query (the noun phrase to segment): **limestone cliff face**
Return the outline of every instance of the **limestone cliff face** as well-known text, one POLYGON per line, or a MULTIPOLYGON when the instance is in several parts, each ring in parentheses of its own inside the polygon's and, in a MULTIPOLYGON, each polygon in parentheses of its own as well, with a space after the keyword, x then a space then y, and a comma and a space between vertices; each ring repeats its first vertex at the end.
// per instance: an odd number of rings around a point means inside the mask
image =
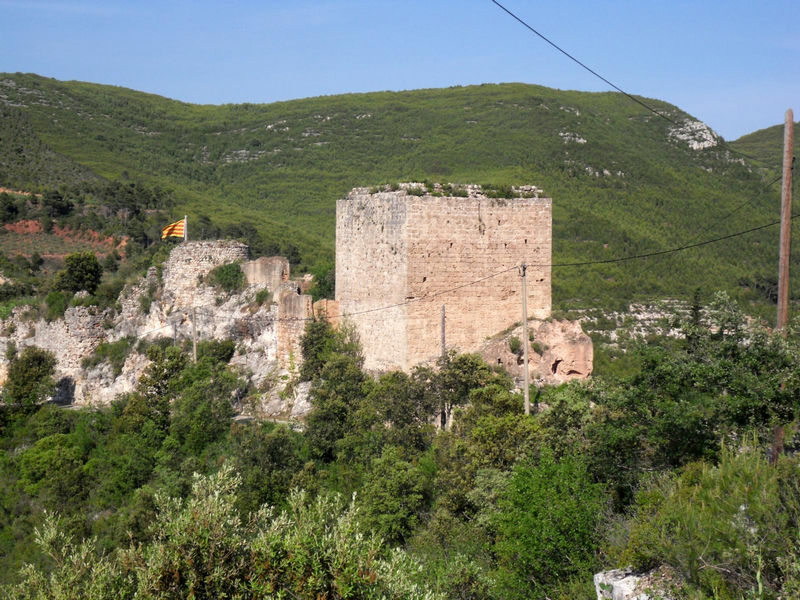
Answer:
POLYGON ((122 292, 119 311, 100 311, 93 307, 74 307, 67 310, 63 319, 48 323, 44 319, 26 320, 24 307, 14 311, 10 318, 0 323, 4 335, 0 339, 0 383, 5 379, 8 363, 4 352, 11 341, 20 349, 30 344, 52 351, 57 358, 56 377, 59 382, 58 400, 83 404, 107 404, 118 394, 131 391, 148 363, 146 357, 133 351, 128 356, 120 374, 116 374, 105 362, 86 370, 81 364, 101 342, 114 342, 126 337, 148 341, 167 337, 180 344, 191 340, 194 333, 198 340, 229 339, 237 343, 237 352, 232 360, 258 387, 268 379, 276 379, 300 362, 300 337, 311 314, 311 297, 301 293, 299 285, 289 280, 289 262, 280 256, 249 261, 249 247, 236 241, 189 241, 176 246, 160 270, 152 267, 145 277, 122 292), (239 261, 248 283, 240 293, 228 294, 204 282, 214 267, 239 261), (256 295, 264 290, 268 293, 266 300, 257 303, 256 295))

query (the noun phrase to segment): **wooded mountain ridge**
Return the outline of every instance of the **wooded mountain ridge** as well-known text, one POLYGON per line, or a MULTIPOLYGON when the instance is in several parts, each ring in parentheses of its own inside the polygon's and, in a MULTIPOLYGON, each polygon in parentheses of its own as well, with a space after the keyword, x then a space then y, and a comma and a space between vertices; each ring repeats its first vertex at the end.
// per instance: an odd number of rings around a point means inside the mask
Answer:
POLYGON ((504 192, 511 185, 534 183, 554 199, 554 306, 562 310, 592 306, 620 308, 636 298, 689 297, 695 288, 723 289, 759 307, 770 302, 767 291, 776 271, 777 226, 680 253, 634 261, 582 266, 559 266, 656 252, 726 235, 776 221, 779 215, 779 175, 782 127, 770 128, 728 143, 681 109, 659 100, 646 99, 661 117, 619 94, 564 91, 520 83, 330 96, 266 104, 193 105, 123 88, 80 82, 63 82, 28 74, 1 74, 0 79, 0 186, 34 191, 99 179, 140 184, 168 191, 175 217, 189 214, 191 236, 206 236, 232 225, 251 224, 264 247, 297 246, 303 266, 312 267, 332 260, 335 201, 353 188, 405 180, 484 184, 504 192))

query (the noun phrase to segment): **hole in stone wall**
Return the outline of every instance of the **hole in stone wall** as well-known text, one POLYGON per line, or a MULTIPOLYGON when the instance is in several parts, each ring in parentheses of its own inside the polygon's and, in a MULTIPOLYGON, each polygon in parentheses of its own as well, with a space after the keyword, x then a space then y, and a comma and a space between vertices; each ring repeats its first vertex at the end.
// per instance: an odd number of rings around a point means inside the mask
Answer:
POLYGON ((524 242, 526 245, 528 240, 526 239, 525 239, 524 242))
POLYGON ((551 370, 553 374, 556 374, 558 366, 562 361, 561 359, 557 359, 552 365, 551 370))
POLYGON ((426 283, 427 277, 423 277, 422 282, 424 283, 425 281, 426 283))

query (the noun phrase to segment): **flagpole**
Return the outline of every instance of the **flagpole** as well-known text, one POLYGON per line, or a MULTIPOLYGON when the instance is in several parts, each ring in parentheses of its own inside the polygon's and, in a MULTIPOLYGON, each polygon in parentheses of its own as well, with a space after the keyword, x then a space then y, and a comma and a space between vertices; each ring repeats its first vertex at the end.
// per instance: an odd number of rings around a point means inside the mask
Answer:
POLYGON ((188 217, 186 214, 184 217, 184 242, 187 241, 188 237, 188 217))

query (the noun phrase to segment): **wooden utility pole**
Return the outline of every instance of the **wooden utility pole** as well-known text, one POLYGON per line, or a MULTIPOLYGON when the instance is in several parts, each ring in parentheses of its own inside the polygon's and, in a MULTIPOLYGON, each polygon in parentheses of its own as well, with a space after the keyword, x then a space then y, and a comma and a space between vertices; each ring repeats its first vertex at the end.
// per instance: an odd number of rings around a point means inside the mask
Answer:
POLYGON ((197 364, 197 351, 196 318, 196 309, 194 306, 192 309, 192 331, 193 353, 193 363, 197 364))
POLYGON ((523 350, 523 381, 524 411, 525 415, 530 415, 529 380, 528 347, 529 342, 528 335, 527 289, 526 282, 526 270, 527 266, 523 263, 521 267, 522 293, 522 316, 523 338, 522 342, 523 350))
POLYGON ((792 175, 792 162, 794 131, 793 111, 789 108, 785 114, 783 172, 781 207, 780 251, 779 256, 778 301, 776 328, 782 331, 785 337, 786 333, 785 327, 788 321, 789 273, 791 226, 791 197, 792 175))

